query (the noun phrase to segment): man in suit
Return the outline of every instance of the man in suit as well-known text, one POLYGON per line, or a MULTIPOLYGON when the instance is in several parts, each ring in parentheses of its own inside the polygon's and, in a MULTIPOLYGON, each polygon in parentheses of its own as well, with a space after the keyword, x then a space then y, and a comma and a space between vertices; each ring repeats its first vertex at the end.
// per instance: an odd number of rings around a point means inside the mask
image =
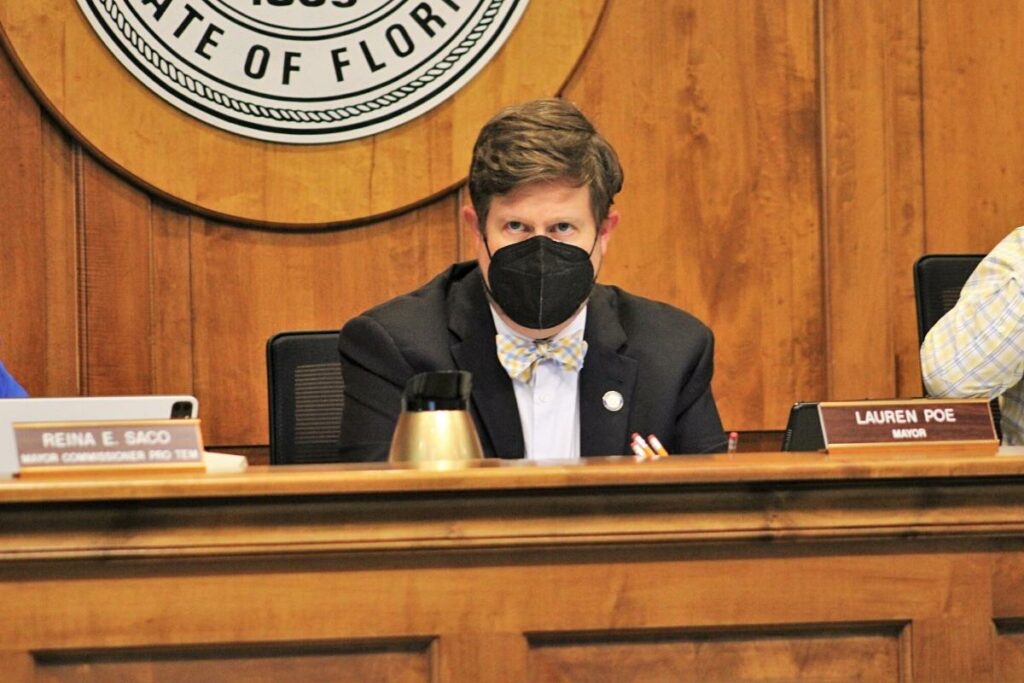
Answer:
POLYGON ((463 218, 474 240, 478 260, 454 265, 421 288, 372 309, 348 322, 341 331, 340 348, 345 385, 340 457, 345 460, 384 460, 400 410, 401 393, 408 379, 419 372, 465 369, 472 373, 471 411, 486 456, 543 460, 631 453, 631 433, 655 434, 673 454, 724 451, 726 442, 710 386, 713 368, 713 338, 709 329, 688 313, 594 282, 620 217, 611 204, 623 181, 617 154, 576 107, 560 99, 544 99, 506 108, 484 126, 475 144, 468 182, 472 205, 463 208, 463 218))

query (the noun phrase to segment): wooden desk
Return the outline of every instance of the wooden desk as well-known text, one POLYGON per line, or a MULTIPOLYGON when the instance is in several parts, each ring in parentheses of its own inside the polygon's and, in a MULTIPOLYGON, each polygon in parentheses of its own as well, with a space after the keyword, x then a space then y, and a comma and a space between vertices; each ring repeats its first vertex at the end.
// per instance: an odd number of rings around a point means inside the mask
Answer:
POLYGON ((0 668, 6 680, 379 681, 481 681, 1024 680, 1024 457, 842 460, 811 454, 740 454, 735 456, 681 457, 639 465, 627 459, 595 459, 577 467, 512 465, 443 472, 359 468, 256 469, 242 475, 0 483, 0 668))

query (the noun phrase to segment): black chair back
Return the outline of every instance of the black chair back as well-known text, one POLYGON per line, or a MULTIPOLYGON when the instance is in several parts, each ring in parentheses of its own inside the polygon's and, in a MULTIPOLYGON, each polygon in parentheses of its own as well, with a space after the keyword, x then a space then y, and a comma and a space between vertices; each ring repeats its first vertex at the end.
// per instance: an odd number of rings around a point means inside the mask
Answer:
POLYGON ((321 463, 337 460, 342 415, 344 407, 344 385, 338 349, 338 330, 326 331, 287 331, 275 335, 267 341, 267 360, 270 430, 270 461, 271 465, 321 463))
POLYGON ((928 254, 918 259, 914 266, 914 283, 919 339, 920 344, 932 326, 956 304, 963 286, 984 257, 984 254, 928 254))
MULTIPOLYGON (((923 342, 929 330, 957 303, 962 289, 966 282, 985 256, 984 254, 928 254, 919 258, 914 264, 914 286, 917 314, 919 344, 923 342)), ((992 399, 991 406, 997 435, 1001 440, 1001 412, 998 399, 992 399)))

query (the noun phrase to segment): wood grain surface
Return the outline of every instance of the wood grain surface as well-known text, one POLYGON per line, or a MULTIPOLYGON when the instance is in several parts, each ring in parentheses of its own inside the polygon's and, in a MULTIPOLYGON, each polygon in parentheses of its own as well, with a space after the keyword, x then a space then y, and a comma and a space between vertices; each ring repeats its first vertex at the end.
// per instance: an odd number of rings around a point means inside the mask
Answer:
POLYGON ((194 387, 198 396, 211 396, 201 407, 206 443, 250 443, 254 434, 263 434, 268 421, 265 358, 265 341, 281 330, 339 328, 347 319, 393 295, 418 287, 456 260, 458 234, 451 226, 458 208, 447 198, 371 227, 297 235, 248 231, 210 221, 194 220, 191 234, 192 352, 194 387))
POLYGON ((405 210, 453 188, 465 177, 470 151, 465 143, 501 105, 556 93, 572 73, 602 12, 603 0, 566 3, 555 0, 533 0, 509 39, 489 65, 454 97, 416 120, 386 132, 347 143, 319 145, 290 145, 265 143, 215 129, 171 107, 128 73, 100 41, 73 0, 44 0, 29 3, 7 0, 0 1, 0 26, 26 76, 50 108, 97 155, 149 189, 221 218, 284 226, 346 223, 405 210))
MULTIPOLYGON (((874 453, 863 457, 811 452, 775 452, 677 456, 638 463, 631 457, 622 456, 589 458, 576 465, 492 459, 453 469, 418 468, 405 465, 379 463, 254 467, 242 474, 214 476, 181 474, 176 476, 71 478, 0 481, 0 503, 79 502, 106 500, 168 500, 194 498, 384 494, 400 491, 436 492, 441 491, 494 492, 507 490, 672 485, 702 486, 727 484, 740 487, 759 482, 819 482, 898 481, 958 477, 998 480, 1024 476, 1024 458, 1008 456, 961 457, 955 454, 932 455, 927 452, 908 449, 902 452, 874 453)), ((835 516, 828 521, 835 528, 857 529, 859 524, 835 516)), ((713 505, 718 491, 713 486, 702 492, 701 498, 713 505)), ((887 493, 881 491, 869 494, 874 501, 884 501, 887 493)), ((1004 510, 1003 522, 1017 519, 1016 513, 1004 510)), ((754 514, 760 525, 777 521, 754 514)), ((921 519, 921 512, 915 509, 910 519, 921 519)), ((643 517, 642 510, 630 513, 643 517)), ((286 529, 272 532, 287 535, 286 529)), ((695 515, 695 523, 703 525, 695 515)))
POLYGON ((921 62, 917 4, 895 1, 864 3, 853 0, 823 3, 823 84, 825 184, 823 243, 827 249, 824 287, 827 293, 828 389, 832 398, 853 400, 921 394, 911 270, 915 260, 924 253, 922 186, 921 62))
POLYGON ((0 596, 6 618, 0 622, 0 662, 7 680, 272 679, 297 670, 310 680, 473 682, 515 680, 564 681, 849 681, 1017 680, 1024 671, 1019 653, 1024 559, 1024 458, 873 459, 859 464, 791 454, 733 464, 725 456, 663 460, 659 467, 608 459, 591 466, 524 467, 513 464, 451 472, 400 471, 385 467, 279 468, 221 477, 167 476, 124 482, 88 500, 74 497, 94 482, 0 483, 0 596))
POLYGON ((1014 37, 1024 30, 1024 4, 985 0, 974 4, 921 2, 921 21, 924 50, 922 84, 925 93, 924 108, 925 207, 927 212, 926 245, 930 252, 985 252, 1015 227, 1024 223, 1024 193, 1020 192, 1024 169, 1024 148, 1016 142, 1024 137, 1024 122, 1017 114, 1024 102, 1019 65, 1024 57, 1024 45, 1014 37))
POLYGON ((819 205, 818 120, 815 4, 810 2, 723 3, 699 2, 661 3, 639 13, 628 3, 613 3, 589 56, 565 94, 579 103, 620 151, 625 169, 625 188, 618 203, 623 217, 601 278, 692 312, 711 326, 717 337, 715 394, 727 426, 743 429, 784 423, 792 397, 819 394, 824 388, 825 339, 823 334, 819 205), (635 49, 624 50, 615 36, 631 35, 635 49))

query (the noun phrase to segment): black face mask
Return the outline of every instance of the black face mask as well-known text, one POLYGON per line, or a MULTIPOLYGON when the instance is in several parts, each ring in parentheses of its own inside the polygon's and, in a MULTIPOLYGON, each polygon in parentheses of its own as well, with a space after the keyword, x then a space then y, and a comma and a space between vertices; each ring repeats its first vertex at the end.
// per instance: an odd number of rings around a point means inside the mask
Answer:
POLYGON ((588 251, 579 247, 563 243, 547 237, 537 236, 503 247, 492 254, 488 272, 489 292, 492 299, 515 323, 530 329, 545 329, 557 326, 570 318, 587 299, 595 283, 595 275, 588 251))

